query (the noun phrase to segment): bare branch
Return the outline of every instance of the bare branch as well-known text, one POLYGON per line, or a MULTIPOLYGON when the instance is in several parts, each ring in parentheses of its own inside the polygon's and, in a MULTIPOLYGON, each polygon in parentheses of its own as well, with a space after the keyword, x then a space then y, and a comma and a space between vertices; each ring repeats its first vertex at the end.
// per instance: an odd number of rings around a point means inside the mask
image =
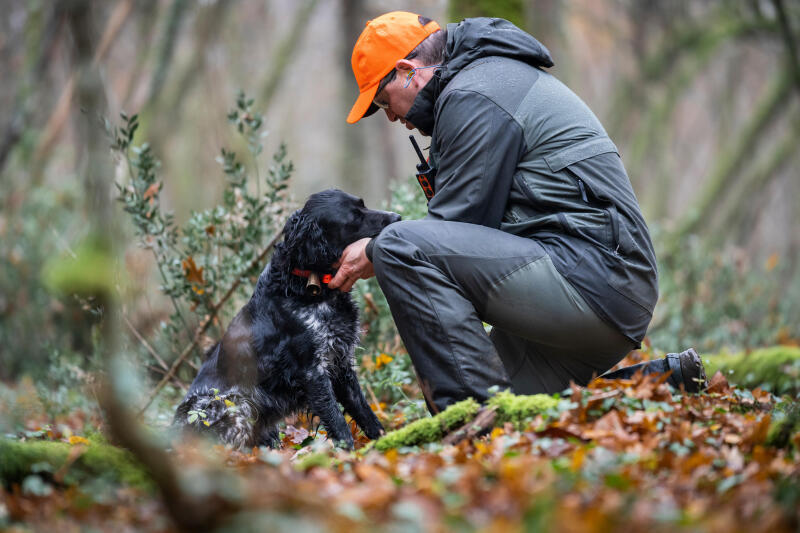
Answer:
POLYGON ((299 48, 298 43, 309 26, 308 22, 319 0, 308 0, 305 4, 299 8, 298 13, 291 28, 285 38, 277 47, 272 60, 269 64, 273 66, 264 84, 260 97, 264 110, 267 110, 280 82, 284 77, 286 69, 291 63, 292 58, 299 48))
POLYGON ((789 63, 793 73, 796 88, 800 93, 800 59, 798 58, 797 47, 794 34, 792 30, 783 4, 783 0, 771 0, 776 10, 777 16, 785 46, 787 51, 789 63))
POLYGON ((489 407, 487 408, 482 408, 475 417, 475 418, 469 421, 460 428, 447 435, 442 441, 443 444, 456 444, 466 439, 473 439, 483 434, 493 428, 497 417, 496 407, 489 407))
MULTIPOLYGON (((31 171, 32 181, 36 183, 40 182, 46 161, 54 146, 67 120, 75 91, 76 76, 74 72, 68 80, 66 85, 59 98, 55 109, 44 128, 39 142, 32 158, 34 165, 31 171)), ((100 45, 95 51, 91 66, 95 66, 105 59, 111 45, 120 32, 131 11, 133 0, 122 0, 116 7, 109 20, 103 33, 100 45)))
MULTIPOLYGON (((159 364, 161 373, 164 374, 169 371, 169 367, 163 359, 158 354, 138 331, 129 320, 125 314, 121 314, 122 317, 125 323, 136 338, 159 364)), ((177 378, 172 381, 186 391, 189 388, 177 378)), ((193 362, 189 361, 188 362, 196 371, 198 368, 193 362)))

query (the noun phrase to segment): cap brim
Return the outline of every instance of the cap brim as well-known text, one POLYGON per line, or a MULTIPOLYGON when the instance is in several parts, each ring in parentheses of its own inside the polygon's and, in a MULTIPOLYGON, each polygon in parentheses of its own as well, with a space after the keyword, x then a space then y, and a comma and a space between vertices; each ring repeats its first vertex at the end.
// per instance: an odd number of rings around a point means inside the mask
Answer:
POLYGON ((380 108, 372 102, 370 106, 368 109, 364 114, 362 118, 370 116, 377 112, 380 108))
POLYGON ((360 93, 347 118, 347 123, 355 123, 363 117, 373 114, 378 108, 373 103, 374 98, 378 88, 378 83, 376 85, 360 93))

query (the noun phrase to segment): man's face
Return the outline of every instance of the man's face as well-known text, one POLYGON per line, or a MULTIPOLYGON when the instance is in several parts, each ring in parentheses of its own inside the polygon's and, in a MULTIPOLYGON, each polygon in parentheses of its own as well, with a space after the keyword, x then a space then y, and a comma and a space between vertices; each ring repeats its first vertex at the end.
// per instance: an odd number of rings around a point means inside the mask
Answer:
POLYGON ((403 60, 397 62, 395 79, 390 82, 377 94, 373 101, 379 107, 384 110, 389 120, 393 122, 398 120, 410 130, 414 130, 416 126, 407 121, 405 117, 411 108, 418 93, 427 83, 433 75, 433 69, 425 69, 415 70, 410 80, 407 78, 414 68, 422 66, 417 60, 403 60))

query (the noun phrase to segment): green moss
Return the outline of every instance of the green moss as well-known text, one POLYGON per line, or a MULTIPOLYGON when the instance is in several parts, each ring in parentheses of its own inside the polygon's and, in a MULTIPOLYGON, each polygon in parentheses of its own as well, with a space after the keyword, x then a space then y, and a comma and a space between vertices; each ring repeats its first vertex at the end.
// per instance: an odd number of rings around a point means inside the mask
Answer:
POLYGON ((748 388, 760 387, 779 395, 784 394, 800 394, 800 348, 791 346, 775 346, 768 348, 759 349, 748 353, 708 355, 702 358, 709 378, 719 369, 723 373, 729 382, 736 385, 748 388))
POLYGON ((110 252, 100 239, 89 237, 75 248, 74 256, 57 256, 48 260, 44 266, 42 275, 44 283, 50 290, 66 294, 76 293, 87 296, 109 296, 114 294, 114 263, 110 252))
MULTIPOLYGON (((410 446, 423 444, 440 440, 446 433, 463 425, 476 416, 480 408, 480 404, 472 399, 468 399, 452 405, 442 412, 433 417, 418 420, 387 434, 375 443, 375 448, 381 451, 404 446, 410 446)), ((530 418, 557 406, 559 401, 548 395, 543 394, 531 395, 515 395, 506 391, 496 394, 486 404, 497 409, 497 417, 494 424, 511 422, 518 426, 523 425, 530 418)))
MULTIPOLYGON (((102 477, 112 481, 143 489, 150 489, 153 485, 143 469, 133 458, 129 452, 108 444, 91 441, 84 453, 67 468, 64 482, 68 484, 78 484, 88 479, 102 477)), ((0 439, 0 482, 7 486, 13 483, 19 483, 32 472, 33 465, 37 465, 39 470, 44 469, 54 473, 60 470, 67 462, 72 445, 62 442, 37 440, 24 442, 4 439, 0 439)))
POLYGON ((496 423, 501 424, 506 422, 510 422, 517 426, 521 426, 529 419, 550 409, 555 408, 558 404, 558 400, 546 394, 526 395, 515 395, 508 391, 503 391, 492 397, 488 402, 488 406, 493 406, 497 408, 497 416, 496 423))
POLYGON ((480 404, 473 399, 469 398, 452 405, 434 417, 417 420, 397 430, 390 432, 376 442, 375 447, 381 451, 407 446, 419 445, 440 440, 446 432, 464 424, 475 416, 480 408, 480 404))

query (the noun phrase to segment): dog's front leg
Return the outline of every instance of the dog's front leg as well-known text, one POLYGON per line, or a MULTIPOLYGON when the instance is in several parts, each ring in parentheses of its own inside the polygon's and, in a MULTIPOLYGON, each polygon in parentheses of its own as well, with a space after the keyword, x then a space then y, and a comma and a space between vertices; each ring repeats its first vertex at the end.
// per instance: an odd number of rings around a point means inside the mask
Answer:
POLYGON ((358 380, 355 370, 350 365, 346 365, 338 379, 334 383, 334 389, 338 400, 342 405, 346 412, 350 414, 364 432, 368 438, 374 440, 379 438, 384 430, 381 424, 367 402, 360 386, 358 380))
POLYGON ((336 402, 332 385, 327 375, 324 371, 311 371, 306 377, 305 390, 312 413, 319 417, 329 434, 336 444, 341 444, 349 448, 353 447, 354 441, 347 424, 336 402))

